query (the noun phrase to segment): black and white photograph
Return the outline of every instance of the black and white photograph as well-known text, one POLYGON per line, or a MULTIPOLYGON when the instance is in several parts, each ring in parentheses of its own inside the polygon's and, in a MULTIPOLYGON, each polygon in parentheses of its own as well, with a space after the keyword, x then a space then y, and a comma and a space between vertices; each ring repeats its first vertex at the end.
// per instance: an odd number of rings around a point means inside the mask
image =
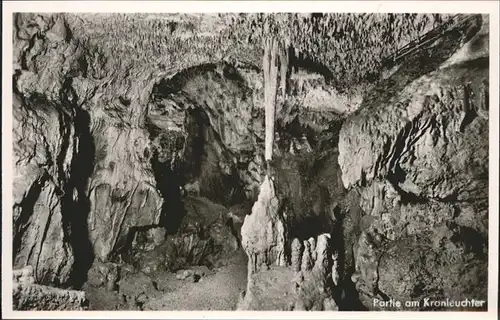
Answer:
POLYGON ((155 9, 121 12, 127 1, 115 1, 112 12, 80 1, 81 11, 60 10, 53 1, 48 10, 11 10, 8 22, 10 48, 2 50, 8 82, 2 112, 10 127, 3 126, 3 174, 10 170, 10 180, 4 182, 2 219, 3 249, 2 286, 4 305, 21 318, 24 311, 131 311, 234 311, 234 317, 249 311, 317 311, 335 318, 336 312, 421 311, 478 312, 490 317, 497 308, 498 283, 491 278, 492 260, 498 267, 498 197, 490 197, 492 169, 498 186, 498 150, 492 158, 491 145, 498 149, 498 127, 493 133, 490 121, 498 121, 497 68, 490 68, 490 58, 498 60, 498 32, 490 37, 491 23, 498 28, 498 13, 457 11, 457 3, 448 2, 444 11, 347 12, 303 4, 304 10, 292 10, 282 1, 279 11, 265 10, 265 1, 247 3, 228 13, 222 0, 217 12, 195 3, 194 12, 157 0, 155 9), (490 57, 493 40, 496 56, 490 57))

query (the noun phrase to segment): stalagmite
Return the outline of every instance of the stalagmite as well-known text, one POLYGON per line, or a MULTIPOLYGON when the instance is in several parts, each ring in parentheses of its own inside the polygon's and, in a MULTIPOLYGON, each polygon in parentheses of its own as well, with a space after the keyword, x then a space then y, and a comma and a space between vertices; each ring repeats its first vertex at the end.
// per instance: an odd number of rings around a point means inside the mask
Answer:
POLYGON ((323 277, 325 278, 331 269, 331 262, 330 243, 329 245, 330 238, 330 234, 322 234, 317 237, 317 242, 315 250, 315 259, 314 270, 323 277))
POLYGON ((309 241, 304 241, 304 249, 302 259, 301 270, 303 271, 307 271, 311 270, 312 267, 314 262, 311 256, 311 246, 309 241))
POLYGON ((246 252, 249 258, 249 274, 258 271, 263 267, 266 268, 271 265, 286 266, 285 254, 286 236, 285 224, 279 210, 279 204, 271 179, 266 177, 261 187, 258 199, 253 206, 251 214, 246 216, 241 230, 242 240, 242 245, 246 252))
POLYGON ((291 256, 291 260, 292 268, 295 272, 299 272, 301 269, 303 246, 302 242, 297 238, 295 238, 292 242, 291 256))
POLYGON ((316 238, 312 237, 308 239, 308 241, 310 245, 311 255, 312 258, 315 262, 316 258, 316 238))

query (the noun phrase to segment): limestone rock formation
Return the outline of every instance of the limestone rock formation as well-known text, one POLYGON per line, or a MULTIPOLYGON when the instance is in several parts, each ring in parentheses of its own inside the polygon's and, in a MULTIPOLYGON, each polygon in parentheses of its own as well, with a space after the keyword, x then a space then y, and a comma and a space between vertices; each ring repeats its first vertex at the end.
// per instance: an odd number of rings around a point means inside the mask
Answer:
POLYGON ((160 292, 157 289, 152 279, 145 274, 140 272, 137 274, 127 274, 120 280, 118 284, 119 288, 119 295, 121 296, 123 305, 126 305, 129 310, 142 310, 143 305, 153 298, 160 296, 160 292))
POLYGON ((241 230, 242 240, 242 245, 249 258, 249 274, 259 270, 263 267, 268 267, 272 265, 281 266, 285 266, 287 263, 285 252, 287 245, 287 232, 285 223, 278 199, 275 192, 274 183, 270 177, 266 176, 261 186, 259 196, 252 208, 252 213, 246 217, 241 230))
POLYGON ((32 266, 28 266, 21 269, 13 270, 13 281, 16 282, 20 283, 31 284, 35 283, 35 280, 33 274, 33 270, 32 266))
POLYGON ((300 248, 300 241, 296 238, 292 241, 292 267, 272 265, 268 268, 261 268, 249 274, 249 281, 247 290, 239 305, 239 310, 272 310, 270 306, 280 310, 307 310, 311 311, 328 310, 333 311, 338 310, 338 306, 333 297, 334 286, 331 281, 332 272, 339 272, 333 269, 331 238, 329 234, 322 234, 317 237, 317 245, 314 250, 316 254, 314 259, 310 254, 311 247, 309 239, 304 241, 304 255, 308 252, 306 260, 310 262, 299 266, 297 255, 293 253, 293 248, 300 248), (277 273, 281 274, 278 278, 277 273))
POLYGON ((94 261, 94 263, 88 272, 88 279, 87 284, 97 287, 105 287, 107 291, 111 292, 117 290, 117 283, 120 279, 121 268, 117 264, 113 263, 105 263, 98 261, 94 261))
POLYGON ((34 283, 33 269, 30 265, 25 268, 13 271, 14 280, 13 287, 13 310, 45 311, 60 310, 86 310, 88 307, 88 301, 84 291, 66 290, 48 286, 40 285, 34 283))
MULTIPOLYGON (((229 63, 210 64, 206 59, 195 60, 199 68, 190 69, 194 62, 177 62, 174 70, 133 68, 134 60, 126 54, 119 59, 112 53, 116 48, 87 37, 80 20, 73 15, 15 14, 14 52, 14 124, 16 180, 14 184, 15 198, 14 210, 16 266, 33 265, 39 282, 61 284, 83 281, 92 261, 92 256, 103 261, 113 258, 121 251, 126 249, 136 227, 161 226, 175 230, 180 215, 178 186, 184 183, 199 183, 200 195, 231 204, 245 197, 254 198, 262 179, 262 157, 258 155, 263 147, 263 114, 259 105, 261 74, 244 64, 237 70, 229 63), (189 174, 183 180, 162 162, 176 158, 191 159, 187 164, 189 174), (181 146, 182 154, 175 148, 160 146, 160 139, 166 136, 174 147, 178 137, 188 140, 181 146), (220 99, 214 99, 211 91, 205 93, 205 99, 200 101, 200 93, 207 85, 219 87, 220 99), (205 144, 206 157, 196 154, 200 140, 205 144), (51 241, 45 243, 39 230, 48 229, 51 241), (165 98, 165 88, 177 83, 177 87, 165 98), (57 131, 48 128, 44 123, 59 123, 57 131), (190 71, 196 72, 204 70, 201 77, 192 77, 190 71), (56 260, 46 254, 57 251, 56 260), (177 92, 179 80, 182 85, 182 93, 177 92)), ((87 18, 98 25, 102 17, 95 15, 87 18)))
POLYGON ((312 269, 313 263, 312 253, 311 246, 309 241, 304 241, 304 249, 303 254, 301 260, 302 262, 300 270, 308 271, 312 269))
MULTIPOLYGON (((118 100, 106 101, 107 97, 115 97, 119 91, 105 85, 98 86, 107 71, 102 54, 78 39, 73 39, 63 15, 17 14, 16 19, 15 55, 19 67, 14 78, 14 134, 15 144, 14 157, 18 180, 14 184, 14 220, 15 266, 33 265, 38 283, 67 284, 72 281, 81 281, 93 254, 104 259, 127 237, 130 226, 158 224, 163 200, 156 189, 154 176, 148 161, 144 161, 143 151, 137 152, 138 145, 148 144, 147 131, 135 125, 130 126, 115 117, 126 107, 112 107, 118 100)), ((129 108, 131 119, 140 118, 141 108, 129 108)))
POLYGON ((207 266, 211 268, 221 266, 225 260, 236 253, 241 248, 238 225, 229 214, 229 209, 221 205, 216 204, 205 198, 190 196, 184 199, 186 211, 176 233, 167 234, 163 228, 150 228, 142 230, 137 230, 128 253, 127 262, 133 265, 135 270, 151 276, 157 275, 165 271, 175 271, 192 266, 207 266))
POLYGON ((293 271, 297 272, 300 271, 302 263, 302 258, 304 247, 300 240, 298 238, 294 238, 292 242, 291 253, 291 264, 293 271))
POLYGON ((227 205, 232 205, 250 194, 260 185, 261 175, 258 150, 262 148, 256 141, 262 137, 262 123, 258 106, 253 103, 252 97, 257 94, 252 88, 252 83, 243 76, 244 72, 255 74, 254 70, 237 69, 228 63, 202 65, 180 72, 172 77, 158 82, 154 87, 147 117, 150 136, 159 153, 159 161, 173 166, 175 170, 184 173, 179 177, 181 185, 198 185, 200 195, 227 205))
POLYGON ((14 181, 14 195, 13 235, 15 259, 14 267, 33 266, 37 282, 43 283, 66 284, 70 279, 75 261, 73 245, 69 242, 71 230, 79 217, 66 217, 65 212, 79 203, 84 191, 79 183, 79 173, 75 172, 76 166, 81 164, 80 156, 82 151, 79 144, 81 134, 72 122, 75 117, 75 111, 60 104, 47 101, 45 97, 35 93, 27 99, 19 95, 14 96, 13 116, 14 162, 15 166, 14 181))
MULTIPOLYGON (((432 295, 436 298, 451 297, 462 299, 473 292, 479 297, 486 298, 487 253, 488 195, 488 121, 481 114, 487 113, 488 100, 486 92, 488 87, 488 48, 477 45, 475 49, 476 54, 444 64, 443 67, 417 77, 405 83, 402 88, 391 95, 381 96, 373 100, 367 99, 360 109, 347 119, 341 129, 339 145, 339 160, 344 187, 361 189, 360 205, 368 222, 355 248, 356 271, 355 280, 362 299, 367 307, 372 307, 370 298, 379 296, 400 299, 415 299, 432 295), (477 290, 470 287, 470 282, 478 283, 477 290), (398 276, 405 279, 396 285, 398 276)), ((439 43, 427 49, 429 53, 444 49, 439 43)), ((469 41, 477 43, 480 33, 469 41)))

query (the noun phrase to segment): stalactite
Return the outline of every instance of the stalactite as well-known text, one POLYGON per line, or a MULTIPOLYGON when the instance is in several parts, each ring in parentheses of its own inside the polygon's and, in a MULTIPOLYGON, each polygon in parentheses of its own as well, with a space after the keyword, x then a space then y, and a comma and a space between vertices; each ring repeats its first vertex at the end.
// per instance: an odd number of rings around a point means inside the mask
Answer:
POLYGON ((290 60, 288 46, 289 48, 289 41, 285 41, 281 44, 280 49, 280 78, 281 84, 280 82, 280 87, 282 94, 283 97, 285 97, 287 93, 288 82, 289 76, 289 68, 290 60))
POLYGON ((266 41, 263 64, 264 70, 264 87, 265 119, 265 160, 268 161, 272 160, 274 137, 274 127, 276 107, 277 85, 278 75, 277 71, 278 57, 277 53, 278 49, 278 44, 276 38, 271 38, 266 41))
POLYGON ((281 41, 274 37, 273 37, 266 40, 264 48, 263 66, 264 80, 264 93, 265 115, 265 126, 266 130, 265 137, 265 159, 268 163, 272 159, 274 139, 274 126, 276 114, 278 90, 281 90, 282 97, 286 96, 288 77, 289 79, 289 62, 288 41, 281 41))

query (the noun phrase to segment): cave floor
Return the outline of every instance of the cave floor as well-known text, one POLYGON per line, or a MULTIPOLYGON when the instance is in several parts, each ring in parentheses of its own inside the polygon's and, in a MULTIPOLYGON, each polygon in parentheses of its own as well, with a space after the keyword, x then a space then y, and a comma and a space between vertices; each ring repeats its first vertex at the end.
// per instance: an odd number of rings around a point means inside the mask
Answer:
MULTIPOLYGON (((179 279, 176 273, 164 272, 157 275, 153 278, 157 284, 157 290, 150 290, 144 294, 149 298, 140 308, 123 302, 118 293, 106 291, 104 287, 97 288, 89 286, 84 286, 90 305, 90 310, 167 310, 171 311, 214 310, 235 310, 240 297, 240 293, 246 289, 247 281, 247 258, 244 252, 240 251, 232 257, 222 266, 206 273, 198 282, 194 282, 191 277, 184 279, 179 279)), ((129 278, 128 282, 142 286, 144 274, 139 273, 134 277, 129 278)), ((196 271, 196 266, 191 269, 196 271)))
POLYGON ((239 299, 240 293, 246 289, 247 281, 247 259, 244 252, 240 252, 232 258, 227 265, 220 268, 213 274, 203 277, 201 282, 196 282, 175 279, 176 281, 172 283, 173 286, 178 285, 178 287, 159 298, 149 301, 144 309, 147 310, 235 310, 239 299))

